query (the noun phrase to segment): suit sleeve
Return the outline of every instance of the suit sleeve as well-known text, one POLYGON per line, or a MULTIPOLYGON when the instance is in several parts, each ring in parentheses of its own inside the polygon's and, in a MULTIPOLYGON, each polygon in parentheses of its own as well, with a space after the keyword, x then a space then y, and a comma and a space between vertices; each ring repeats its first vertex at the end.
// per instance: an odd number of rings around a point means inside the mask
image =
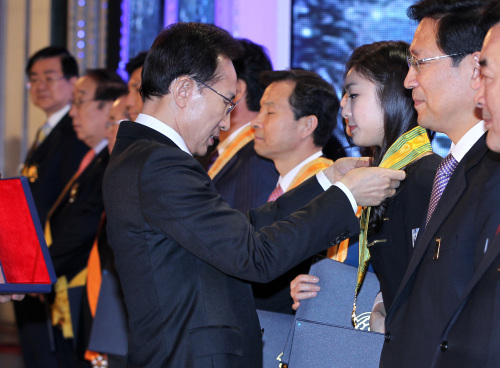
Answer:
MULTIPOLYGON (((155 231, 160 231, 178 243, 189 252, 223 272, 233 276, 251 281, 268 282, 305 259, 352 235, 359 230, 359 221, 354 215, 347 197, 339 188, 333 187, 321 194, 315 200, 309 201, 315 195, 302 192, 308 185, 286 195, 279 201, 252 212, 251 217, 257 222, 262 218, 262 225, 277 213, 283 220, 256 230, 244 215, 228 206, 216 192, 210 179, 197 163, 180 150, 167 147, 165 149, 155 150, 144 162, 140 177, 140 198, 141 210, 146 222, 155 231)), ((314 182, 307 182, 314 187, 314 182)))

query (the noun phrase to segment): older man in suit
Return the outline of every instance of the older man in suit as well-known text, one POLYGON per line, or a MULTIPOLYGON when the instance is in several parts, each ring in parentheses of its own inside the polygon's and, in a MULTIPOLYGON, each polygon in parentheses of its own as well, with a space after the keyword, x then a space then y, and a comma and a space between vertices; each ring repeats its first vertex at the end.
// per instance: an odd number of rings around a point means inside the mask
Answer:
POLYGON ((230 208, 221 198, 208 175, 192 154, 204 155, 221 129, 229 128, 229 115, 234 106, 237 79, 232 60, 241 52, 238 43, 225 31, 212 25, 192 23, 177 23, 162 30, 155 40, 144 64, 141 92, 144 100, 144 107, 136 122, 122 122, 106 173, 103 187, 108 226, 108 240, 115 253, 117 270, 124 290, 130 329, 128 365, 135 367, 260 367, 262 363, 262 339, 250 285, 243 280, 268 281, 314 253, 358 231, 359 225, 347 193, 360 204, 375 203, 394 192, 393 188, 404 175, 400 172, 375 168, 362 168, 344 173, 353 163, 335 165, 319 179, 313 178, 295 191, 283 196, 276 202, 253 213, 258 216, 281 211, 284 217, 304 205, 303 210, 289 215, 287 220, 256 231, 241 212, 230 208), (332 187, 326 175, 342 178, 340 183, 332 187), (325 192, 318 179, 328 188, 325 192), (318 193, 320 198, 309 202, 318 193))
MULTIPOLYGON (((31 56, 27 64, 26 71, 30 96, 34 105, 42 110, 48 119, 39 127, 36 138, 27 154, 21 173, 28 178, 40 221, 44 224, 47 213, 68 181, 76 171, 81 160, 88 149, 84 143, 78 140, 72 126, 72 119, 69 114, 73 88, 78 76, 78 66, 75 59, 65 48, 51 46, 40 50, 31 56)), ((56 358, 49 345, 50 338, 48 334, 46 308, 37 297, 27 296, 23 301, 14 304, 17 325, 19 333, 24 363, 26 367, 54 367, 56 358)))
POLYGON ((421 227, 408 268, 385 319, 386 333, 380 367, 431 367, 434 354, 439 348, 446 353, 448 346, 441 338, 441 334, 460 302, 488 243, 492 241, 494 233, 500 222, 500 208, 492 205, 500 196, 500 163, 487 149, 485 141, 485 126, 473 101, 481 81, 479 54, 485 33, 480 24, 480 11, 483 1, 451 1, 421 0, 409 8, 410 17, 419 21, 410 49, 409 62, 410 68, 404 85, 411 90, 418 115, 418 123, 425 128, 445 133, 453 142, 450 153, 443 161, 438 169, 434 183, 425 227, 421 227))
POLYGON ((78 138, 91 148, 82 160, 76 173, 70 180, 50 210, 45 225, 45 236, 58 280, 54 288, 56 296, 52 308, 52 320, 59 362, 62 366, 69 367, 85 366, 82 352, 75 352, 73 344, 77 325, 76 321, 72 322, 71 310, 68 304, 68 298, 80 296, 86 280, 86 266, 90 251, 99 226, 103 211, 102 192, 102 180, 109 157, 106 140, 108 115, 114 100, 127 92, 126 84, 116 73, 103 69, 90 70, 75 83, 74 98, 70 114, 73 119, 73 126, 78 138))
MULTIPOLYGON (((498 367, 500 360, 500 291, 500 236, 497 228, 495 238, 489 243, 479 242, 478 246, 483 254, 474 270, 474 273, 459 303, 456 307, 441 337, 442 347, 436 351, 435 359, 432 366, 436 368, 455 367, 461 366, 466 367, 475 366, 489 368, 498 367)), ((488 130, 486 139, 487 147, 500 154, 500 104, 498 98, 500 91, 500 85, 498 81, 498 73, 500 69, 500 2, 492 1, 484 10, 483 25, 485 29, 490 28, 483 43, 480 60, 482 78, 480 87, 475 100, 478 108, 482 109, 482 115, 488 130)))

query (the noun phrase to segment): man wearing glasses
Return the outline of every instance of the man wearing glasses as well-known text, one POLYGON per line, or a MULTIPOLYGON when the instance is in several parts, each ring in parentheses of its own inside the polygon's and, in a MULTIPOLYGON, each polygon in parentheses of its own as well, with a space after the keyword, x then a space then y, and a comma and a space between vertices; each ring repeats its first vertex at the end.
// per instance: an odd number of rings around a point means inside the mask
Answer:
POLYGON ((446 134, 453 142, 450 153, 443 161, 438 169, 431 196, 426 223, 421 229, 415 244, 415 250, 392 306, 386 317, 385 324, 386 336, 381 358, 381 367, 431 367, 434 354, 441 350, 445 356, 447 349, 457 348, 440 337, 458 307, 474 271, 491 241, 500 222, 500 208, 491 203, 497 203, 500 193, 500 164, 487 149, 484 123, 474 101, 481 79, 479 54, 485 34, 480 24, 480 12, 485 1, 451 1, 421 0, 408 9, 409 18, 419 21, 409 52, 409 71, 405 81, 406 88, 411 89, 418 116, 418 124, 426 128, 446 134))
POLYGON ((308 257, 356 233, 360 227, 352 206, 373 204, 394 193, 394 188, 404 176, 402 172, 375 168, 362 168, 348 171, 358 160, 337 161, 328 172, 313 178, 276 201, 250 212, 250 217, 270 216, 278 219, 288 215, 287 220, 256 230, 242 213, 229 207, 217 193, 212 181, 192 154, 204 155, 221 130, 228 129, 231 109, 235 106, 237 76, 231 61, 241 53, 239 44, 227 32, 209 24, 177 23, 161 31, 154 42, 144 64, 141 92, 144 102, 143 111, 134 122, 122 121, 104 179, 103 190, 107 220, 108 241, 114 252, 116 266, 124 292, 130 327, 128 367, 240 367, 257 368, 262 366, 262 337, 250 286, 246 281, 268 282, 308 257), (332 187, 329 178, 342 180, 332 187), (290 214, 303 206, 302 211, 290 214))
POLYGON ((77 137, 90 148, 80 163, 77 171, 70 180, 48 213, 44 229, 45 237, 58 280, 54 287, 55 297, 51 306, 52 322, 58 357, 64 367, 75 367, 84 366, 83 351, 75 350, 75 343, 79 337, 76 333, 80 322, 73 313, 71 318, 68 300, 72 303, 71 307, 75 308, 74 302, 79 299, 72 297, 81 296, 86 279, 86 267, 90 252, 103 214, 102 187, 102 180, 109 157, 106 137, 108 117, 112 104, 118 97, 126 95, 128 91, 125 82, 115 72, 104 69, 91 69, 75 83, 73 94, 74 98, 70 112, 77 137))
MULTIPOLYGON (((78 66, 73 56, 64 48, 51 46, 40 50, 31 56, 27 64, 26 71, 28 79, 27 85, 33 104, 42 110, 46 116, 46 121, 40 124, 36 137, 27 154, 21 173, 28 178, 40 221, 44 225, 47 213, 65 186, 77 169, 88 148, 84 143, 78 140, 72 126, 72 119, 69 114, 73 88, 78 76, 78 66)), ((25 367, 56 367, 56 358, 49 345, 47 322, 48 316, 43 305, 38 298, 27 295, 23 301, 14 303, 17 324, 25 367)))

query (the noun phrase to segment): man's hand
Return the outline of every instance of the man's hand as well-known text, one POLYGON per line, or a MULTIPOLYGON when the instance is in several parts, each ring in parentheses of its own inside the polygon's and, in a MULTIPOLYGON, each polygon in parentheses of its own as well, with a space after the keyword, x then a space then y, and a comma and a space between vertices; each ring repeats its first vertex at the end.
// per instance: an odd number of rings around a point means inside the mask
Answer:
POLYGON ((293 310, 297 310, 300 305, 300 300, 316 297, 317 293, 321 287, 315 284, 320 280, 317 277, 310 275, 303 274, 298 276, 291 282, 290 287, 291 291, 290 293, 294 302, 292 306, 293 310))
POLYGON ((23 294, 0 294, 0 301, 1 303, 8 302, 12 300, 14 300, 19 301, 23 299, 25 295, 23 294))
POLYGON ((355 157, 347 157, 336 160, 333 165, 328 168, 324 170, 324 173, 330 181, 333 184, 343 178, 345 174, 353 169, 363 167, 368 167, 370 163, 370 157, 353 158, 355 157))
POLYGON ((406 175, 404 171, 398 170, 394 170, 376 167, 360 168, 352 170, 346 173, 340 181, 351 191, 358 205, 363 207, 368 206, 375 206, 380 204, 384 199, 395 195, 397 186, 398 188, 401 180, 405 179, 406 175))

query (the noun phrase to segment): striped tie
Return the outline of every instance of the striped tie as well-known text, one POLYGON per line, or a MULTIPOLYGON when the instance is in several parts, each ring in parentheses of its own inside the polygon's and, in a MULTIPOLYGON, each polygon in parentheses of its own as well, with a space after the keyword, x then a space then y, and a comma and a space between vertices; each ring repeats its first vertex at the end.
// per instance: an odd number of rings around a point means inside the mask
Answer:
POLYGON ((431 217, 448 182, 453 172, 458 164, 458 161, 450 154, 445 157, 439 166, 437 170, 433 185, 427 218, 426 221, 426 225, 427 225, 431 217))

